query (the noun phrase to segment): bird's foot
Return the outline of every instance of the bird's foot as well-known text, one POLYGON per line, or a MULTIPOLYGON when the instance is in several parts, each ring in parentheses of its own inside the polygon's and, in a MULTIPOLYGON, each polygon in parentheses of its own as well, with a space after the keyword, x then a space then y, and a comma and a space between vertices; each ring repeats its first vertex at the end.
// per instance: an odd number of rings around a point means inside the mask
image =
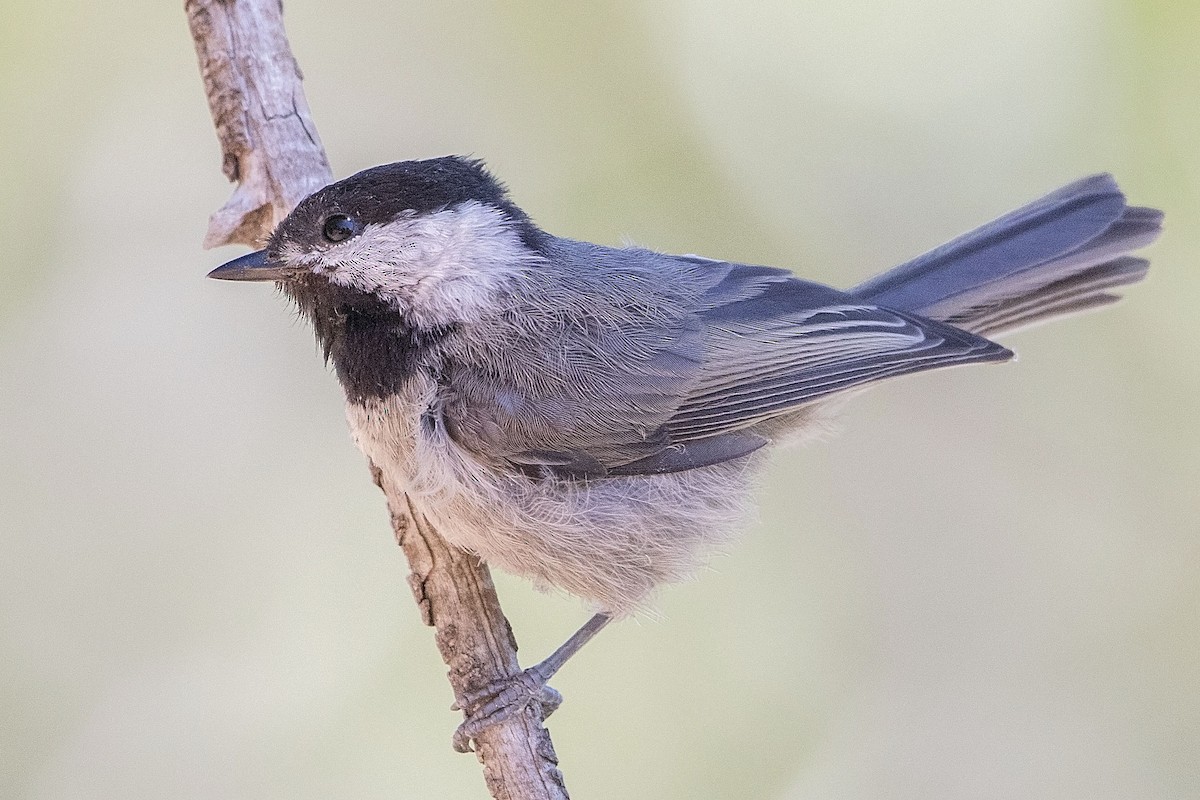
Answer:
POLYGON ((466 718, 453 735, 453 748, 460 753, 471 752, 470 742, 486 729, 511 718, 536 702, 540 704, 543 720, 562 704, 562 696, 547 684, 567 660, 612 620, 607 613, 597 613, 546 659, 520 673, 459 697, 452 709, 466 711, 466 718))
POLYGON ((536 702, 540 705, 543 720, 561 705, 563 698, 559 692, 548 685, 549 677, 540 663, 511 677, 493 683, 479 690, 465 694, 452 706, 452 710, 464 710, 467 715, 465 721, 458 727, 453 736, 453 748, 461 753, 471 752, 470 742, 486 729, 508 720, 536 702))

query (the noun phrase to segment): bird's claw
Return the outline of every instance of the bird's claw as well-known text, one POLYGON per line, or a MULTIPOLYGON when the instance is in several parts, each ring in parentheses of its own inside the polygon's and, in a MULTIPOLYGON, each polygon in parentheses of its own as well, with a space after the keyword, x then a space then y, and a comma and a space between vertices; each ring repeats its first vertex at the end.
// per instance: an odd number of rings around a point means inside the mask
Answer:
POLYGON ((509 678, 495 682, 479 690, 467 693, 460 697, 453 706, 451 710, 464 710, 466 718, 453 734, 453 748, 461 753, 471 752, 470 742, 486 729, 509 719, 535 702, 540 705, 543 720, 561 705, 563 699, 561 694, 547 684, 548 678, 535 666, 509 678))

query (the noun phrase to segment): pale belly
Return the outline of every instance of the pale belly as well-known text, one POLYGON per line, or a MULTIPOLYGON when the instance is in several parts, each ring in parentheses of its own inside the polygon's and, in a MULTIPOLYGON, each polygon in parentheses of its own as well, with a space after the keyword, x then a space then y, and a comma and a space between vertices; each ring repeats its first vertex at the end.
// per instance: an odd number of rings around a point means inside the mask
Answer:
MULTIPOLYGON (((656 587, 691 576, 712 552, 726 543, 747 514, 750 476, 760 459, 753 457, 680 474, 592 479, 532 479, 522 473, 487 463, 454 442, 437 419, 424 414, 436 390, 430 381, 414 381, 404 394, 347 405, 347 415, 355 441, 373 465, 384 474, 385 491, 403 493, 449 542, 479 555, 491 565, 528 578, 541 588, 555 587, 584 599, 596 609, 622 616, 645 609, 656 587)), ((396 507, 403 508, 403 498, 392 498, 396 507)))

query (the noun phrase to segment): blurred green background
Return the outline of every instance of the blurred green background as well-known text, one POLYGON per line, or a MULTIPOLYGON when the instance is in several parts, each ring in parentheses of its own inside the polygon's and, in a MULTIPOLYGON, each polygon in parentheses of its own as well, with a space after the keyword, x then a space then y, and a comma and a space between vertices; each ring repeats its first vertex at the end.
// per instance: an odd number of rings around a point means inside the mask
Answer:
MULTIPOLYGON (((550 723, 570 790, 579 798, 1180 798, 1200 796, 1200 346, 1196 343, 1200 276, 1200 3, 1060 0, 883 2, 331 3, 289 0, 287 21, 317 123, 338 176, 381 162, 459 152, 486 157, 537 221, 559 235, 778 265, 845 287, 1078 176, 1110 169, 1135 202, 1166 209, 1168 228, 1148 280, 1117 308, 1013 336, 1019 364, 942 372, 879 388, 846 407, 840 436, 779 454, 764 485, 761 521, 700 580, 662 593, 662 621, 630 621, 607 631, 554 681, 568 701, 550 723)), ((0 34, 0 211, 9 228, 0 258, 0 596, 2 796, 37 798, 483 798, 475 759, 450 752, 451 699, 429 630, 420 625, 382 504, 346 432, 338 389, 305 328, 272 290, 205 281, 205 272, 239 250, 201 251, 206 217, 229 196, 180 2, 3 1, 0 34)), ((501 575, 500 590, 528 663, 547 653, 585 617, 581 606, 501 575)))

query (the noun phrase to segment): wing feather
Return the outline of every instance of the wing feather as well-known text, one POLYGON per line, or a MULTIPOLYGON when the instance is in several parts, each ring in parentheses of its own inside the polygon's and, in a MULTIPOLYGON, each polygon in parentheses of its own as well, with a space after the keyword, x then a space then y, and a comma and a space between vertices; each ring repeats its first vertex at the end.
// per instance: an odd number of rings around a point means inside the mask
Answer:
POLYGON ((823 285, 794 278, 787 271, 683 256, 677 259, 703 283, 684 307, 642 320, 640 330, 607 331, 607 342, 597 343, 594 332, 583 331, 574 346, 557 340, 558 353, 567 353, 571 376, 544 374, 547 365, 564 359, 528 356, 523 348, 508 348, 495 358, 522 360, 503 371, 517 382, 507 387, 478 368, 461 371, 456 383, 457 400, 448 406, 450 430, 529 475, 549 474, 587 479, 611 475, 651 474, 691 469, 746 456, 770 441, 756 426, 838 393, 883 379, 944 366, 1007 359, 1012 354, 1000 345, 951 325, 871 303, 823 285))
POLYGON ((949 325, 914 315, 854 301, 830 288, 791 278, 770 283, 757 295, 714 307, 700 316, 708 324, 707 357, 696 382, 665 427, 671 441, 688 441, 744 429, 830 395, 883 379, 943 366, 1011 358, 1011 353, 999 345, 949 325))

